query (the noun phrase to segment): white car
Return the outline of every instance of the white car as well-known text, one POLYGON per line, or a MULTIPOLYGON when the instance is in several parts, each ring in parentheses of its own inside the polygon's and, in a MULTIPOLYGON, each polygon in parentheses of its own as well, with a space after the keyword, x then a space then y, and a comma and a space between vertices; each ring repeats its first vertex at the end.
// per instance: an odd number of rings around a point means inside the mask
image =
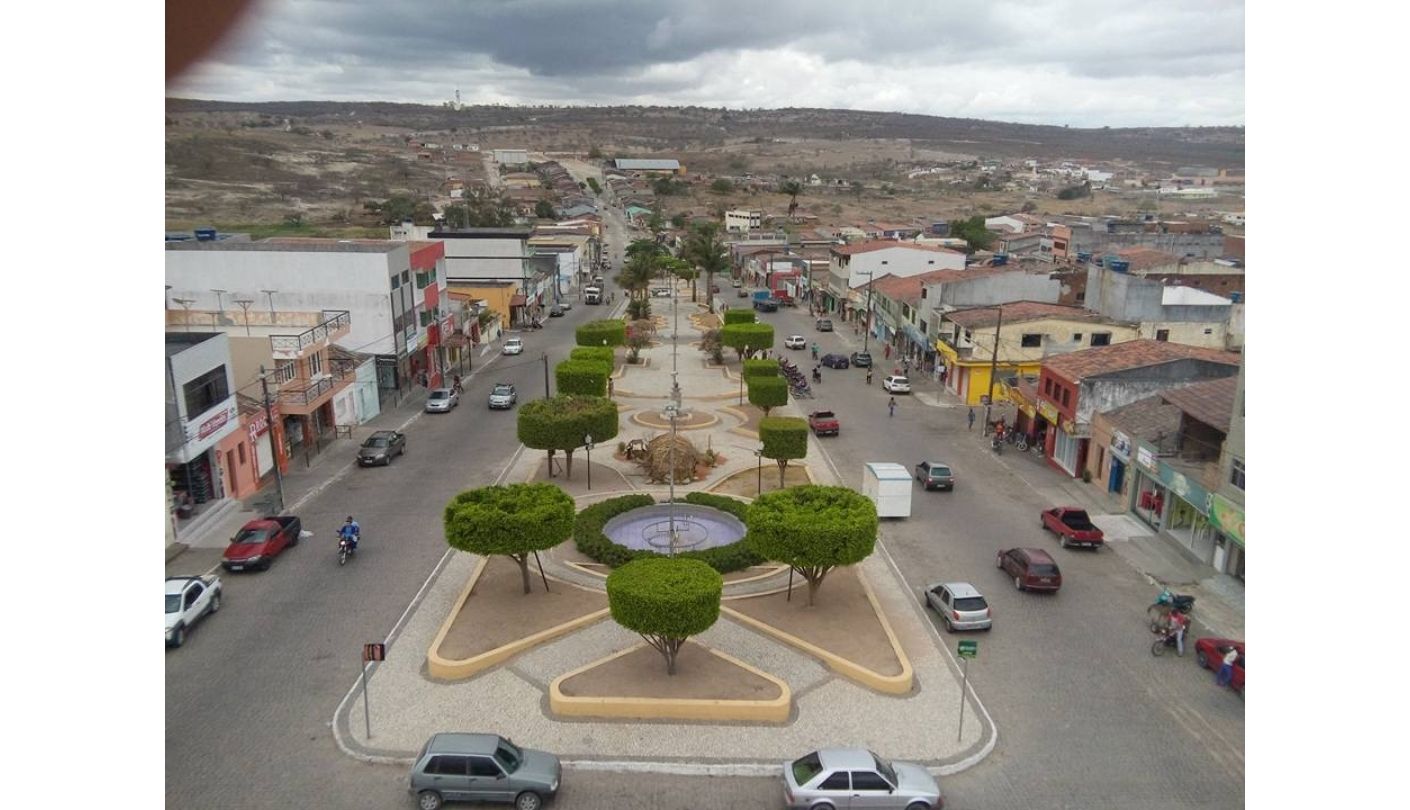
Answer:
POLYGON ((524 347, 522 339, 517 337, 512 337, 505 340, 503 345, 502 352, 505 355, 519 355, 524 351, 524 347))
POLYGON ((191 627, 207 615, 218 611, 221 605, 222 587, 219 577, 213 576, 206 578, 192 576, 179 577, 168 577, 165 581, 165 638, 167 646, 174 647, 182 646, 191 627))
POLYGON ((807 342, 805 338, 801 335, 790 335, 785 339, 784 344, 786 348, 793 349, 802 349, 806 348, 807 342))
POLYGON ((908 377, 895 375, 885 377, 882 383, 883 389, 891 393, 911 393, 911 386, 908 377))

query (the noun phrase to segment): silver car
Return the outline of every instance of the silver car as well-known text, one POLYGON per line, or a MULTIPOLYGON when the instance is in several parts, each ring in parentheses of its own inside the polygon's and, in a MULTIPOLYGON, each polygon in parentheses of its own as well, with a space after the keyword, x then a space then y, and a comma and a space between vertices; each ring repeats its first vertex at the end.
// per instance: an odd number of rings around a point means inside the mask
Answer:
POLYGON ((818 750, 792 762, 784 762, 783 769, 786 807, 796 810, 844 810, 855 807, 890 808, 897 810, 926 810, 943 807, 943 798, 936 778, 922 767, 913 763, 890 762, 863 748, 830 748, 818 750))
POLYGON ((517 391, 512 384, 500 383, 494 385, 489 396, 488 404, 490 409, 511 409, 517 402, 517 391))
POLYGON ((510 740, 495 734, 439 733, 430 738, 413 764, 409 778, 409 792, 414 795, 421 810, 439 810, 445 801, 467 801, 512 803, 517 810, 539 810, 546 799, 554 796, 560 787, 561 765, 558 757, 544 752, 518 747, 510 740))
POLYGON ((459 395, 451 388, 438 388, 430 391, 425 407, 425 412, 438 413, 448 412, 458 405, 459 395))
POLYGON ((933 583, 925 586, 925 595, 927 602, 939 615, 948 631, 963 630, 990 630, 992 625, 991 613, 986 600, 974 586, 965 582, 950 582, 946 583, 933 583))

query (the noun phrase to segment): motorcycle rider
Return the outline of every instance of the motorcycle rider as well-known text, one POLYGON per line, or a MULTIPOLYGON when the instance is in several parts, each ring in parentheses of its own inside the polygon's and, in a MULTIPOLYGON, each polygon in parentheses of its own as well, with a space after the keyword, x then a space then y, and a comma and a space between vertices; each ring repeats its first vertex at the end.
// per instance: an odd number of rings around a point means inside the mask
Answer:
POLYGON ((339 538, 340 542, 344 540, 349 542, 350 550, 354 552, 357 550, 358 542, 360 535, 360 526, 350 514, 346 520, 345 524, 339 529, 339 538))

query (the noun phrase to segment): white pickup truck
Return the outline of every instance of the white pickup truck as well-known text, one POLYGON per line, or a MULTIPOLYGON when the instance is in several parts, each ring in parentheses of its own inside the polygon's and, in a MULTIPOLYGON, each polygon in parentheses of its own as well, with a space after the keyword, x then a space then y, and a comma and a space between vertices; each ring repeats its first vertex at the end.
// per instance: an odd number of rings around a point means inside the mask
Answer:
POLYGON ((203 617, 220 609, 223 591, 219 577, 213 575, 208 577, 187 576, 183 577, 168 577, 165 581, 165 636, 167 646, 182 647, 191 627, 203 617))

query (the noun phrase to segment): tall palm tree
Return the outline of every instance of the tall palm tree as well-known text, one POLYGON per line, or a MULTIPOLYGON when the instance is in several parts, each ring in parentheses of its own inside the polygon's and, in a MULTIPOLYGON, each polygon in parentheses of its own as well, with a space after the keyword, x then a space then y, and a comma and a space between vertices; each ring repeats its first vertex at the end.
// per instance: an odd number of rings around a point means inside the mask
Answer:
POLYGON ((707 222, 696 225, 690 234, 682 251, 682 256, 696 266, 706 277, 708 311, 714 313, 713 280, 715 273, 725 273, 729 271, 730 265, 726 247, 720 235, 718 223, 707 222))
POLYGON ((631 298, 644 297, 647 289, 659 272, 661 259, 667 255, 666 247, 650 239, 638 239, 630 243, 625 249, 626 259, 621 271, 616 278, 617 283, 627 289, 631 298))
POLYGON ((803 186, 799 181, 793 180, 787 180, 780 185, 779 191, 790 196, 790 203, 788 209, 788 216, 792 218, 798 206, 797 202, 797 198, 803 191, 803 186))

